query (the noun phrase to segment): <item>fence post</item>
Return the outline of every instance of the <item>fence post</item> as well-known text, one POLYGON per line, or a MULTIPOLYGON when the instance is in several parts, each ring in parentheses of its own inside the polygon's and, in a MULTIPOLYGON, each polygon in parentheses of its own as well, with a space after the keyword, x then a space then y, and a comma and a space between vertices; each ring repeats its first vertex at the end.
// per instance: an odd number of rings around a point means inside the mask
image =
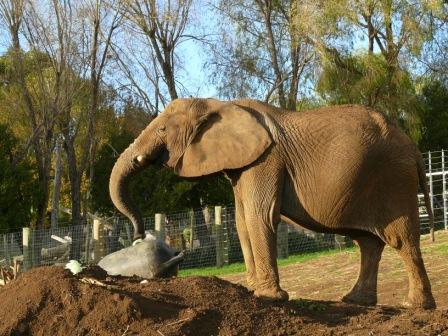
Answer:
POLYGON ((160 240, 165 241, 166 234, 165 233, 165 214, 157 213, 155 215, 155 234, 156 238, 160 240))
POLYGON ((9 255, 9 249, 8 234, 4 234, 3 237, 3 241, 5 257, 6 261, 8 265, 12 265, 10 253, 9 255))
POLYGON ((93 241, 94 255, 93 260, 96 264, 103 256, 104 250, 104 226, 101 220, 97 219, 93 219, 93 241))
POLYGON ((448 230, 448 226, 447 211, 448 211, 447 206, 447 199, 446 180, 445 165, 445 161, 444 150, 442 150, 442 177, 443 197, 443 212, 444 226, 445 230, 448 230))
POLYGON ((128 245, 128 246, 132 245, 133 239, 132 235, 131 234, 130 222, 127 219, 124 223, 128 245))
POLYGON ((340 235, 336 234, 333 236, 335 237, 335 241, 336 247, 340 250, 341 250, 346 247, 346 241, 345 236, 340 235))
POLYGON ((89 263, 90 255, 90 229, 91 225, 89 222, 89 220, 87 220, 86 226, 86 230, 85 249, 85 254, 84 261, 85 263, 89 263))
POLYGON ((278 225, 277 232, 277 257, 281 259, 286 258, 288 258, 289 254, 288 247, 288 225, 284 222, 280 221, 278 225))
POLYGON ((31 263, 32 267, 35 267, 40 265, 41 259, 41 253, 42 243, 43 239, 42 238, 43 233, 42 230, 32 229, 30 229, 31 243, 30 245, 32 262, 31 263))
POLYGON ((428 156, 429 170, 428 168, 429 175, 430 193, 430 200, 431 208, 434 215, 433 193, 433 186, 432 167, 432 160, 431 153, 432 152, 428 151, 428 156))
MULTIPOLYGON (((228 265, 229 263, 230 243, 230 239, 228 225, 228 220, 225 220, 222 224, 222 228, 223 234, 222 232, 223 240, 223 261, 225 265, 228 265)), ((225 210, 225 218, 228 218, 228 211, 226 207, 225 210)))
POLYGON ((215 228, 216 260, 216 266, 221 267, 229 263, 229 259, 228 236, 226 232, 225 228, 222 223, 222 206, 215 206, 215 222, 214 224, 215 228))
POLYGON ((22 231, 23 254, 23 270, 25 271, 29 270, 32 266, 32 262, 30 253, 31 251, 30 245, 31 237, 31 229, 28 227, 24 227, 22 231))
POLYGON ((195 232, 195 220, 194 211, 192 210, 190 211, 189 212, 190 230, 190 238, 189 236, 190 242, 189 241, 190 246, 190 250, 193 250, 194 236, 195 232))

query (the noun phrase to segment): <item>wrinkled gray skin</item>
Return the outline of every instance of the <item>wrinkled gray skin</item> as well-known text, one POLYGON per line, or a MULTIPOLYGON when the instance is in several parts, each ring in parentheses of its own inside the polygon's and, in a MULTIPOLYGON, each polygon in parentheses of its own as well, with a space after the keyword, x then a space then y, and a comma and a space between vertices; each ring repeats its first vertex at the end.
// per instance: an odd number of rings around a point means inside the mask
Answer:
POLYGON ((344 301, 370 305, 377 302, 377 280, 378 268, 384 246, 388 244, 396 250, 404 261, 409 276, 409 290, 406 304, 414 307, 433 308, 435 303, 421 254, 417 196, 419 185, 424 193, 428 214, 432 215, 421 155, 413 142, 394 123, 390 122, 381 114, 359 105, 336 106, 301 112, 282 110, 260 102, 248 99, 226 102, 210 99, 176 99, 157 117, 147 127, 120 156, 111 172, 110 193, 114 205, 134 223, 135 239, 144 236, 142 216, 129 196, 129 182, 133 175, 150 164, 167 166, 180 176, 197 177, 223 172, 231 182, 235 196, 236 224, 247 270, 247 283, 257 296, 275 300, 285 300, 289 295, 280 288, 277 264, 276 238, 279 219, 319 232, 335 233, 349 236, 360 246, 361 264, 358 278, 352 289, 343 297, 344 301))
POLYGON ((98 265, 110 275, 134 276, 135 275, 148 279, 165 277, 176 276, 178 272, 178 264, 183 260, 183 253, 176 255, 174 250, 164 242, 151 237, 147 237, 141 242, 135 245, 120 250, 110 254, 101 259, 98 265))

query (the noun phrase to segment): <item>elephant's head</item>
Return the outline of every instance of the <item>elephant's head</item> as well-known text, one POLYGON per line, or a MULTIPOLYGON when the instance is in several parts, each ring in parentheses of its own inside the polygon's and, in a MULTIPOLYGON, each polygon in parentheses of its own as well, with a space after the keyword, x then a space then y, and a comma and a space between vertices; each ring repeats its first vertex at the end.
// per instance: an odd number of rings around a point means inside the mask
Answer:
POLYGON ((270 145, 272 140, 264 126, 260 124, 256 117, 246 110, 232 103, 219 101, 211 99, 177 99, 169 104, 165 110, 149 124, 128 148, 119 157, 113 168, 110 179, 110 194, 115 207, 132 221, 135 230, 134 239, 144 237, 143 221, 140 212, 130 198, 128 189, 129 181, 134 174, 151 164, 164 165, 174 170, 176 174, 186 177, 197 177, 211 174, 228 169, 237 169, 248 165, 257 159, 270 145))

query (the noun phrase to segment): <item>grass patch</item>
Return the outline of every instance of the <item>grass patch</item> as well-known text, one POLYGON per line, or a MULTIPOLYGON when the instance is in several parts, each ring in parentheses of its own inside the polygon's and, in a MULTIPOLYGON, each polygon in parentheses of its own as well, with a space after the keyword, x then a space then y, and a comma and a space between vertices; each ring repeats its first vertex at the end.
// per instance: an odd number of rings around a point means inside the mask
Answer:
POLYGON ((296 307, 300 309, 305 309, 313 311, 324 311, 327 309, 327 305, 323 303, 314 301, 312 300, 300 299, 296 299, 298 300, 291 300, 290 302, 296 307))
POLYGON ((428 252, 437 254, 443 256, 448 256, 448 246, 443 244, 439 244, 441 245, 430 245, 423 248, 423 252, 428 252))
MULTIPOLYGON (((196 276, 219 276, 240 273, 245 272, 245 263, 232 263, 234 264, 227 265, 220 268, 216 267, 210 267, 179 270, 179 277, 196 276)), ((351 247, 343 250, 342 252, 334 249, 308 253, 296 255, 292 255, 287 258, 278 260, 278 266, 280 267, 292 264, 305 262, 311 260, 317 259, 324 256, 332 255, 345 252, 352 252, 356 251, 357 247, 351 247)))

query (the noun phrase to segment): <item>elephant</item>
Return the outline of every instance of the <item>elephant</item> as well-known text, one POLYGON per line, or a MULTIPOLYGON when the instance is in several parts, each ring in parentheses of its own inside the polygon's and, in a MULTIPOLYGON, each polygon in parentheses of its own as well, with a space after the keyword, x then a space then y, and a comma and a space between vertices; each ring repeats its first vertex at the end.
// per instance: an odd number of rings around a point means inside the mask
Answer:
POLYGON ((271 300, 288 300, 288 294, 280 287, 276 256, 276 237, 278 224, 281 220, 318 232, 350 236, 360 248, 361 263, 357 281, 351 290, 342 297, 343 301, 366 305, 376 305, 378 268, 385 243, 396 249, 404 262, 408 273, 409 289, 408 296, 404 303, 411 307, 434 308, 435 303, 420 250, 420 229, 417 196, 419 186, 423 189, 426 208, 431 213, 423 161, 417 146, 395 123, 376 111, 360 105, 345 105, 321 108, 300 112, 284 110, 256 100, 242 99, 233 101, 199 98, 184 98, 174 100, 152 121, 118 158, 112 170, 110 180, 110 196, 116 208, 131 220, 135 228, 134 239, 142 238, 144 234, 142 215, 130 197, 129 182, 132 176, 149 165, 167 166, 180 176, 193 179, 222 172, 229 179, 234 191, 236 225, 245 263, 247 284, 256 296, 271 300))
POLYGON ((176 276, 178 272, 178 266, 184 257, 183 252, 177 253, 168 245, 163 241, 157 239, 151 235, 147 235, 144 239, 133 245, 107 255, 98 262, 98 266, 105 270, 110 275, 133 276, 134 275, 149 279, 176 276))

